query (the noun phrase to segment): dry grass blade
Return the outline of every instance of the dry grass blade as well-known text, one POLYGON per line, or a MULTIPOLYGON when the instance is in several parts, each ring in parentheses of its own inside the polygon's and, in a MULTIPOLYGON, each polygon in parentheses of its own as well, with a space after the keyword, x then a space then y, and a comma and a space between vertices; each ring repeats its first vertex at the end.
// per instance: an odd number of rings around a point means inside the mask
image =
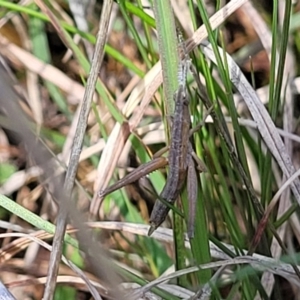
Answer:
MULTIPOLYGON (((30 243, 33 239, 41 241, 44 240, 49 239, 53 236, 43 231, 39 231, 26 235, 22 234, 20 238, 11 242, 1 249, 0 254, 0 259, 1 263, 4 263, 8 261, 15 255, 28 247, 30 243)), ((15 236, 19 237, 20 235, 19 233, 15 235, 11 234, 9 235, 10 237, 15 236)), ((2 234, 1 233, 0 238, 5 237, 8 235, 2 234)))
MULTIPOLYGON (((259 272, 267 270, 286 279, 299 286, 299 279, 295 271, 291 265, 266 256, 254 253, 253 256, 243 256, 237 257, 234 261, 218 247, 210 241, 210 250, 212 258, 222 261, 204 265, 208 268, 223 266, 222 260, 228 260, 227 264, 236 264, 244 262, 245 264, 250 263, 253 268, 259 272)), ((125 222, 111 222, 94 222, 88 223, 89 226, 99 228, 114 230, 119 230, 130 233, 147 236, 149 225, 127 223, 125 222)), ((153 233, 152 237, 165 243, 173 243, 173 232, 171 229, 159 228, 153 233)), ((235 250, 234 246, 224 243, 222 243, 228 250, 234 252, 235 250)), ((185 270, 177 272, 191 272, 198 270, 198 266, 189 268, 188 271, 185 270)), ((185 238, 185 247, 190 248, 190 243, 187 235, 185 238)), ((249 251, 245 249, 241 252, 246 253, 249 251)), ((183 273, 176 273, 175 277, 182 274, 183 273)), ((159 280, 159 282, 166 280, 165 278, 159 280)), ((148 284, 152 286, 153 281, 148 284)))
MULTIPOLYGON (((49 234, 44 232, 40 231, 32 234, 12 233, 0 234, 0 238, 4 238, 8 236, 13 237, 20 237, 14 241, 6 246, 5 249, 2 249, 0 258, 3 265, 4 261, 2 256, 7 260, 16 253, 17 253, 29 246, 32 241, 36 242, 38 244, 48 250, 51 251, 53 248, 39 238, 39 237, 46 238, 50 238, 49 234)), ((73 270, 85 283, 95 298, 96 299, 100 300, 101 298, 98 293, 94 286, 83 272, 76 266, 70 261, 63 256, 62 257, 63 262, 73 270)))
POLYGON ((114 166, 117 164, 118 158, 121 153, 123 149, 130 132, 127 123, 121 124, 116 124, 111 134, 102 154, 100 162, 98 168, 98 175, 96 180, 94 184, 94 189, 96 192, 91 203, 90 208, 91 217, 94 218, 98 215, 99 208, 101 203, 101 199, 98 194, 98 191, 102 190, 106 188, 112 175, 114 170, 114 166))
POLYGON ((209 282, 204 285, 201 289, 192 296, 189 300, 206 300, 210 299, 210 298, 212 291, 212 287, 220 276, 221 274, 227 266, 225 265, 223 266, 217 270, 209 282))
MULTIPOLYGON (((52 158, 44 146, 33 134, 19 106, 18 107, 19 100, 17 96, 14 92, 10 80, 4 70, 0 67, 0 86, 1 90, 0 105, 10 116, 14 120, 12 129, 16 131, 22 139, 29 153, 35 162, 43 168, 43 175, 47 178, 52 178, 53 184, 55 188, 53 192, 54 199, 60 200, 60 206, 65 212, 69 211, 70 216, 73 221, 80 230, 77 234, 83 250, 86 250, 87 256, 97 275, 109 288, 112 296, 119 300, 121 294, 118 289, 119 279, 113 271, 110 261, 107 257, 106 253, 101 249, 100 245, 95 245, 91 237, 88 233, 86 228, 82 225, 83 216, 79 215, 74 206, 68 204, 66 195, 63 187, 61 178, 53 178, 52 177, 55 172, 57 165, 52 162, 51 158, 52 158), (10 101, 6 101, 6 99, 10 99, 10 101)), ((53 244, 53 247, 62 247, 62 242, 58 245, 53 244)), ((60 257, 56 262, 57 266, 60 262, 60 257)))
MULTIPOLYGON (((243 264, 251 265, 255 269, 259 271, 267 270, 275 274, 280 274, 282 277, 283 272, 277 270, 278 266, 278 263, 275 263, 275 260, 272 261, 276 264, 274 265, 270 264, 268 260, 264 261, 252 256, 241 256, 226 260, 218 261, 191 267, 182 270, 176 271, 170 274, 162 276, 152 281, 135 292, 134 295, 139 295, 144 293, 153 287, 158 285, 164 282, 178 277, 183 275, 188 274, 195 272, 200 269, 211 269, 215 268, 231 266, 236 265, 245 265, 243 264)), ((289 275, 291 276, 289 279, 294 281, 297 277, 289 275)), ((299 281, 296 285, 300 286, 299 281)))
POLYGON ((254 29, 257 33, 263 46, 267 53, 269 58, 269 61, 271 61, 271 57, 272 39, 272 35, 266 23, 263 19, 250 1, 249 0, 242 8, 242 9, 245 15, 249 20, 250 21, 256 24, 256 26, 254 26, 254 29))
MULTIPOLYGON (((250 0, 232 0, 222 8, 213 15, 210 19, 210 23, 212 30, 216 29, 219 26, 233 13, 243 5, 250 0)), ((193 35, 188 41, 187 51, 190 52, 205 39, 207 38, 207 31, 204 25, 200 26, 195 33, 193 35)))
MULTIPOLYGON (((293 175, 295 171, 294 167, 282 141, 270 116, 261 102, 253 89, 244 76, 241 71, 229 55, 226 58, 228 62, 231 81, 235 86, 243 97, 252 115, 258 126, 258 129, 267 146, 270 150, 285 175, 289 177, 293 175)), ((201 46, 204 54, 211 60, 216 63, 215 57, 212 49, 208 43, 202 43, 201 46)), ((300 182, 299 179, 293 182, 292 187, 293 192, 298 203, 300 206, 300 182)))
POLYGON ((58 69, 50 65, 43 62, 30 53, 22 49, 16 45, 12 43, 7 39, 0 34, 0 53, 5 57, 10 60, 16 60, 33 73, 37 73, 42 78, 54 84, 69 95, 70 104, 77 104, 83 98, 84 94, 84 87, 80 84, 69 78, 68 76, 58 69))
MULTIPOLYGON (((210 22, 212 29, 216 29, 219 26, 232 14, 245 3, 249 0, 233 0, 226 5, 222 8, 210 18, 210 22)), ((145 86, 145 94, 140 104, 141 110, 149 104, 151 99, 156 91, 162 83, 162 79, 161 66, 159 61, 149 72, 156 70, 156 74, 154 79, 149 86, 145 86)), ((192 37, 188 39, 187 44, 187 53, 191 52, 195 48, 204 40, 208 37, 207 31, 204 25, 202 25, 195 31, 192 37)), ((140 121, 143 115, 137 114, 137 116, 132 118, 130 122, 130 128, 135 128, 140 121)))
MULTIPOLYGON (((291 89, 291 80, 293 80, 295 76, 295 61, 292 52, 288 49, 286 56, 286 61, 284 69, 284 82, 287 88, 283 89, 286 95, 281 94, 284 100, 284 130, 287 132, 293 132, 293 122, 289 121, 293 119, 293 97, 291 89)), ((255 20, 255 24, 258 24, 254 28, 259 36, 260 40, 268 54, 270 63, 271 61, 272 35, 267 25, 253 5, 249 2, 244 5, 243 8, 244 12, 251 21, 255 20)), ((291 206, 290 189, 288 188, 282 193, 277 214, 277 221, 291 206)), ((265 272, 262 278, 262 283, 268 295, 270 296, 275 282, 273 274, 265 272)), ((271 253, 274 258, 279 258, 282 252, 282 250, 276 239, 273 237, 271 248, 271 253)), ((289 156, 292 157, 292 142, 289 138, 284 138, 286 150, 289 156)), ((287 222, 284 222, 277 231, 279 237, 283 240, 286 232, 287 222)), ((275 70, 278 70, 278 53, 276 58, 276 66, 275 70)), ((273 207, 273 199, 268 208, 273 207)), ((295 227, 299 227, 299 220, 298 223, 295 227)), ((285 175, 282 181, 285 181, 285 175)))
MULTIPOLYGON (((160 62, 157 62, 152 68, 138 86, 132 91, 132 96, 128 99, 129 103, 134 102, 134 106, 140 105, 129 120, 129 125, 130 131, 134 130, 140 122, 143 116, 145 110, 148 106, 152 98, 159 87, 162 83, 162 75, 160 62), (143 93, 144 95, 140 101, 136 101, 143 93), (149 83, 150 78, 153 80, 149 83)), ((95 194, 92 203, 90 212, 94 217, 99 208, 100 202, 97 196, 98 191, 106 188, 109 181, 112 175, 112 170, 114 170, 121 152, 113 153, 109 150, 105 150, 109 155, 104 159, 101 158, 101 162, 99 163, 98 170, 101 170, 101 178, 98 179, 97 183, 94 187, 95 194)), ((230 2, 222 8, 214 15, 210 19, 212 28, 215 29, 221 24, 235 11, 244 4, 248 0, 236 1, 235 0, 230 2)), ((187 52, 190 52, 208 36, 207 31, 203 24, 193 35, 188 41, 187 52)), ((108 145, 110 149, 114 148, 119 149, 123 149, 126 140, 117 140, 118 133, 114 132, 114 138, 110 137, 108 145)), ((116 131, 121 130, 120 126, 116 123, 116 131)), ((129 107, 133 107, 132 105, 128 105, 129 107)), ((129 111, 124 112, 129 114, 129 111)))
POLYGON ((7 289, 1 281, 0 282, 0 299, 3 300, 16 300, 13 296, 7 289))
MULTIPOLYGON (((281 293, 288 299, 296 298, 299 290, 300 266, 297 248, 300 241, 300 222, 297 215, 300 198, 299 164, 297 160, 300 155, 300 123, 296 121, 300 110, 295 97, 300 89, 300 79, 294 78, 297 65, 292 55, 300 54, 300 5, 291 0, 270 2, 262 0, 258 9, 250 0, 211 1, 166 0, 173 8, 157 0, 123 1, 94 1, 89 9, 80 9, 85 28, 79 25, 75 9, 60 2, 36 0, 32 3, 0 0, 1 15, 0 52, 2 59, 0 66, 0 220, 0 243, 1 281, 15 298, 29 297, 51 299, 73 299, 91 297, 95 299, 241 299, 276 298, 281 293), (160 151, 166 144, 171 145, 176 111, 168 102, 175 104, 173 95, 181 78, 176 66, 184 62, 184 52, 191 63, 186 85, 189 97, 190 135, 195 160, 188 160, 188 170, 178 206, 173 207, 160 228, 148 237, 156 195, 161 196, 172 172, 169 153, 160 151), (170 13, 183 35, 181 49, 164 35, 176 37, 168 25, 173 23, 170 13), (202 129, 198 126, 210 108, 209 117, 202 129), (201 173, 202 166, 195 157, 203 159, 207 172, 201 173), (101 20, 110 24, 100 25, 100 15, 106 12, 109 18, 101 16, 101 20), (113 4, 110 14, 104 6, 113 4), (12 11, 15 17, 7 21, 12 11), (2 28, 3 15, 7 22, 2 28)), ((176 159, 185 154, 185 147, 178 147, 176 159)), ((180 184, 168 184, 178 190, 180 184)))
MULTIPOLYGON (((68 283, 83 291, 88 291, 87 287, 86 289, 86 284, 84 280, 78 277, 73 276, 69 276, 59 275, 57 278, 57 282, 61 284, 66 283, 68 283)), ((37 285, 43 285, 46 283, 47 277, 39 277, 41 278, 18 280, 20 281, 13 281, 6 284, 8 288, 27 286, 32 284, 37 285)), ((101 294, 105 294, 107 291, 98 282, 91 280, 89 280, 90 282, 101 294)), ((101 299, 103 298, 98 298, 101 299)))
MULTIPOLYGON (((73 187, 78 166, 80 153, 82 148, 84 136, 87 124, 88 117, 92 101, 97 79, 104 54, 104 48, 107 38, 106 34, 108 27, 109 20, 113 1, 109 0, 105 1, 100 19, 99 29, 92 64, 90 75, 87 82, 87 86, 80 113, 72 148, 64 186, 67 196, 70 196, 73 187)), ((44 294, 44 300, 52 300, 56 284, 56 279, 58 272, 58 263, 62 254, 62 243, 65 233, 68 216, 68 212, 67 205, 61 205, 57 219, 57 226, 53 243, 53 252, 52 250, 49 266, 49 271, 48 278, 44 294)), ((51 12, 41 1, 37 1, 37 3, 42 10, 49 16, 58 32, 60 32, 60 28, 51 12)), ((61 37, 63 39, 63 33, 61 37)))
POLYGON ((147 89, 140 105, 134 113, 129 122, 130 123, 116 124, 110 135, 100 160, 98 167, 98 175, 94 185, 94 190, 95 194, 91 203, 90 210, 92 217, 95 217, 98 213, 101 202, 101 200, 98 196, 98 192, 106 188, 112 175, 122 151, 131 131, 135 129, 144 115, 144 112, 148 106, 151 98, 162 81, 162 75, 159 68, 161 64, 156 64, 148 73, 132 92, 123 111, 125 116, 130 114, 139 103, 145 90, 145 85, 149 85, 149 89, 147 89), (157 83, 158 82, 153 89, 153 83, 157 83))

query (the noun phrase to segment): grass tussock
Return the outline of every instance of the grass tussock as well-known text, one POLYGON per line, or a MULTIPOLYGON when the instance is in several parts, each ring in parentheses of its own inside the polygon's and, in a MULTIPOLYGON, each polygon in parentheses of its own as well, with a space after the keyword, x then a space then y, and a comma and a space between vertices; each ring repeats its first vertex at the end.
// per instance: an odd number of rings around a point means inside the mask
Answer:
MULTIPOLYGON (((26 2, 0 1, 0 237, 0 293, 11 299, 22 299, 29 296, 36 299, 175 299, 298 299, 300 272, 298 264, 300 238, 299 207, 300 202, 298 114, 299 74, 299 18, 300 4, 296 1, 230 1, 224 6, 217 1, 149 1, 92 1, 85 7, 83 1, 26 2), (135 174, 154 159, 156 153, 171 143, 174 110, 180 75, 178 71, 183 55, 188 55, 191 68, 187 75, 186 88, 192 129, 205 120, 190 137, 193 149, 205 166, 206 172, 197 172, 185 182, 179 197, 162 225, 149 237, 149 218, 170 173, 162 158, 158 169, 147 174, 141 173, 129 184, 103 197, 100 193, 129 174, 135 174), (191 208, 191 191, 196 186, 197 193, 196 206, 191 208), (194 230, 193 238, 187 234, 192 223, 194 230)), ((168 151, 161 156, 168 158, 168 151)))

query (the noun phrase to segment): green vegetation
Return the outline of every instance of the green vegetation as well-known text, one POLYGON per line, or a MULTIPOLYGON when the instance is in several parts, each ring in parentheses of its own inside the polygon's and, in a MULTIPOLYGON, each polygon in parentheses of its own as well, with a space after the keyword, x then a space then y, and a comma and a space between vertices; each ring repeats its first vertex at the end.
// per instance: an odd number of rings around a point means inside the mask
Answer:
MULTIPOLYGON (((64 258, 58 276, 54 299, 79 299, 82 292, 96 295, 117 294, 117 284, 111 275, 117 272, 130 300, 132 288, 142 287, 133 291, 139 296, 150 292, 164 299, 282 299, 287 291, 293 300, 293 287, 300 277, 298 268, 300 183, 294 166, 299 166, 298 151, 299 136, 291 133, 298 132, 298 107, 294 98, 299 92, 298 81, 299 67, 296 63, 300 56, 299 5, 292 8, 292 1, 273 1, 273 8, 255 7, 245 1, 231 1, 224 7, 216 1, 182 1, 182 8, 167 0, 151 0, 152 7, 145 7, 142 0, 132 1, 118 0, 113 3, 108 32, 97 33, 102 6, 97 1, 81 21, 76 17, 69 0, 22 5, 7 1, 0 1, 1 30, 0 35, 0 52, 13 78, 11 82, 21 96, 18 100, 28 120, 28 130, 52 158, 39 165, 37 157, 30 155, 16 111, 6 109, 4 102, 15 101, 0 94, 0 211, 2 223, 1 256, 3 266, 17 264, 16 254, 25 263, 20 273, 27 274, 25 262, 32 250, 29 246, 32 241, 41 245, 34 263, 47 266, 38 272, 33 267, 29 275, 44 283, 50 258, 40 250, 63 246, 64 258), (191 60, 192 69, 187 79, 192 128, 202 121, 206 111, 214 107, 206 123, 190 137, 196 153, 205 163, 207 171, 199 174, 194 238, 189 240, 186 234, 190 218, 187 183, 163 225, 148 238, 149 215, 166 182, 168 167, 156 171, 143 178, 100 199, 99 192, 117 181, 138 166, 150 161, 155 153, 170 143, 174 97, 178 88, 178 70, 181 54, 176 29, 182 32, 191 60), (83 147, 72 194, 67 205, 70 221, 62 246, 52 243, 57 221, 57 207, 51 199, 54 195, 66 200, 65 194, 50 184, 54 177, 63 183, 80 110, 90 111, 83 141, 83 147), (91 54, 101 38, 106 41, 103 60, 98 73, 91 74, 94 61, 91 54), (93 90, 88 81, 89 74, 97 77, 93 104, 81 107, 85 89, 93 90), (93 256, 94 250, 108 262, 104 266, 93 256), (47 162, 56 170, 49 175, 47 162), (109 273, 102 278, 103 269, 109 273)), ((26 279, 18 279, 17 268, 11 268, 12 279, 3 281, 7 285, 26 279)), ((37 298, 42 298, 43 291, 33 288, 37 298)))

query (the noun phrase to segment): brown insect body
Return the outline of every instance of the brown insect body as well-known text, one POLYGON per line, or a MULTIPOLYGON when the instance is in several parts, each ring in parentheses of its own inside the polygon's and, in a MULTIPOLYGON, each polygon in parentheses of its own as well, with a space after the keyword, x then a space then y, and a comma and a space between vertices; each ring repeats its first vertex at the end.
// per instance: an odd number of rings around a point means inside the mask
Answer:
MULTIPOLYGON (((190 120, 189 103, 187 97, 185 84, 179 86, 178 92, 175 95, 175 107, 172 127, 171 136, 171 140, 168 159, 169 168, 169 172, 166 183, 160 196, 164 200, 173 205, 181 191, 186 179, 188 163, 189 141, 190 134, 189 134, 191 122, 190 120)), ((150 228, 148 234, 151 235, 154 230, 164 221, 168 213, 169 209, 162 201, 156 201, 150 217, 150 228)))

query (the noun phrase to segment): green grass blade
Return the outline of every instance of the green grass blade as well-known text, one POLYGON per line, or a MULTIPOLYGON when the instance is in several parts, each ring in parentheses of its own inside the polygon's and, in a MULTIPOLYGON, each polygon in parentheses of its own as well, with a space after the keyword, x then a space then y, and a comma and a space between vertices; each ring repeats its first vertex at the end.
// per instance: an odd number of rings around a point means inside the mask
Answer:
MULTIPOLYGON (((34 17, 41 20, 46 22, 50 22, 50 19, 42 13, 38 12, 34 9, 29 7, 23 6, 7 1, 0 0, 0 7, 8 8, 16 12, 24 13, 29 16, 34 17)), ((105 47, 105 52, 111 56, 139 76, 142 77, 144 76, 144 72, 137 67, 131 60, 127 58, 119 52, 114 49, 114 48, 107 44, 105 47)), ((64 22, 60 22, 61 27, 70 33, 75 34, 79 34, 83 38, 87 39, 91 43, 95 44, 96 39, 94 35, 78 30, 77 28, 68 24, 64 22)), ((145 18, 146 21, 150 18, 145 18)), ((150 25, 154 23, 152 21, 150 25)))
MULTIPOLYGON (((54 234, 55 232, 55 225, 45 220, 28 210, 23 207, 12 200, 0 194, 0 206, 23 220, 27 222, 36 228, 44 231, 50 234, 54 234)), ((71 245, 76 248, 80 247, 79 246, 77 241, 67 234, 65 236, 65 242, 71 245)))
POLYGON ((165 100, 164 102, 166 115, 172 115, 174 108, 174 100, 173 96, 178 87, 178 81, 177 77, 179 60, 178 59, 177 40, 176 36, 175 23, 173 14, 172 7, 169 0, 159 1, 161 0, 153 0, 153 6, 156 22, 160 55, 162 67, 163 77, 163 81, 165 100))
POLYGON ((129 28, 131 33, 133 36, 143 60, 146 64, 148 68, 149 69, 150 69, 152 64, 151 63, 148 57, 148 54, 141 40, 139 33, 138 33, 136 28, 134 25, 132 20, 129 16, 125 6, 125 2, 124 0, 120 0, 118 1, 120 10, 129 28))
MULTIPOLYGON (((175 27, 175 23, 171 4, 169 0, 162 1, 158 0, 153 0, 153 6, 158 37, 158 41, 163 75, 163 82, 165 99, 164 103, 165 113, 168 117, 174 112, 174 94, 178 87, 178 80, 177 76, 178 72, 179 59, 178 54, 177 39, 175 27)), ((173 214, 174 224, 174 240, 175 246, 176 268, 181 269, 185 268, 185 261, 186 257, 185 253, 183 235, 183 221, 181 217, 176 214, 173 214)), ((186 279, 184 277, 179 279, 179 282, 184 285, 186 284, 186 279)), ((165 119, 165 124, 169 124, 168 123, 165 119)))

